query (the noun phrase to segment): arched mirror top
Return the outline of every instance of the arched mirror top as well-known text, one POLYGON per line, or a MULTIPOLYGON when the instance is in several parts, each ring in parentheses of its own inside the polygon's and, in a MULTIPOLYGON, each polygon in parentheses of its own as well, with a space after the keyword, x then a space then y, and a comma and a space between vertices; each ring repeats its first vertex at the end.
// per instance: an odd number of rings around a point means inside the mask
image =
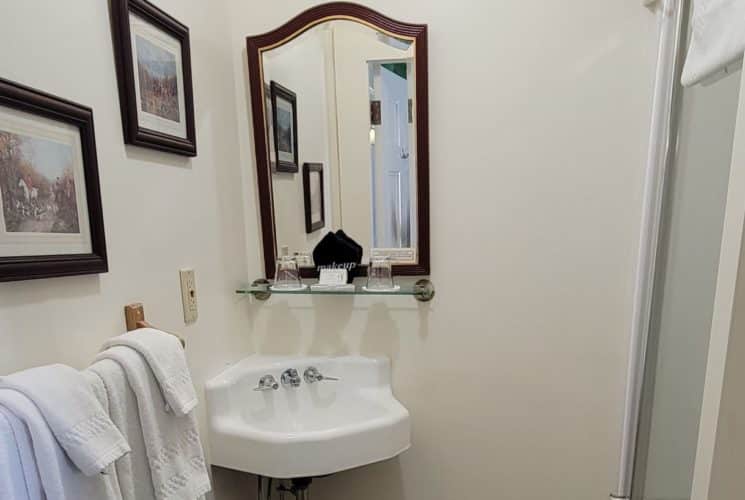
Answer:
POLYGON ((303 277, 316 276, 319 268, 347 263, 324 257, 330 239, 342 234, 349 246, 359 249, 358 262, 352 264, 353 275, 365 275, 370 258, 385 257, 392 262, 394 275, 426 275, 430 273, 427 25, 398 21, 363 6, 343 1, 314 6, 272 31, 246 38, 265 270, 267 277, 273 278, 278 254, 297 254, 303 277))

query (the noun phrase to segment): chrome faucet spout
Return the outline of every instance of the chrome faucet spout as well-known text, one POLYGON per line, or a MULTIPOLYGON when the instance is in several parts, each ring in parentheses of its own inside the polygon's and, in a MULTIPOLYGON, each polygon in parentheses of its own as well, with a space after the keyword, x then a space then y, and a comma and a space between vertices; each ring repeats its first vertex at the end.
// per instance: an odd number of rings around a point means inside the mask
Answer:
POLYGON ((281 376, 281 382, 284 387, 289 387, 296 388, 301 385, 301 379, 296 369, 291 368, 284 371, 281 376))

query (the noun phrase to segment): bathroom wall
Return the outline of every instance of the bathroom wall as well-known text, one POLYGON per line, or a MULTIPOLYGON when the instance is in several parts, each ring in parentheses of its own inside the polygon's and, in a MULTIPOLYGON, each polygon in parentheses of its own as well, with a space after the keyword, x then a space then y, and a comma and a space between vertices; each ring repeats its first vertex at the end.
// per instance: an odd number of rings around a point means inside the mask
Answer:
MULTIPOLYGON (((406 298, 288 297, 250 305, 245 332, 255 353, 385 354, 393 358, 394 392, 413 413, 413 447, 398 459, 317 480, 313 496, 324 499, 409 500, 465 498, 539 500, 550 498, 585 500, 605 499, 614 485, 618 458, 632 288, 638 234, 656 44, 656 16, 636 2, 537 2, 472 0, 461 2, 373 0, 364 3, 397 19, 429 23, 431 163, 432 278, 438 290, 435 300, 425 305, 406 298)), ((273 29, 315 2, 304 0, 279 0, 269 3, 229 0, 243 185, 255 184, 244 37, 273 29)), ((256 190, 245 190, 248 266, 257 277, 262 274, 256 190)), ((245 491, 225 492, 221 499, 244 498, 245 491)))
MULTIPOLYGON (((409 299, 275 297, 264 304, 234 297, 234 286, 263 274, 247 88, 244 36, 270 30, 313 3, 307 0, 247 1, 154 0, 191 28, 199 156, 191 160, 123 145, 106 3, 98 1, 3 0, 0 28, 0 59, 1 75, 94 107, 111 272, 103 275, 0 285, 0 374, 51 361, 85 367, 105 338, 123 331, 122 305, 137 300, 145 301, 150 321, 183 334, 197 386, 227 363, 251 353, 388 354, 393 360, 395 393, 413 413, 413 448, 398 459, 319 480, 313 497, 402 500, 481 498, 597 500, 608 496, 617 466, 633 275, 654 66, 656 17, 635 2, 536 2, 471 0, 465 3, 375 0, 367 4, 394 17, 430 25, 430 78, 432 269, 438 297, 427 305, 409 299), (200 321, 186 328, 182 323, 177 268, 196 268, 200 307, 200 321)), ((220 471, 215 475, 218 500, 246 498, 252 483, 242 475, 220 471)))
POLYGON ((298 206, 302 207, 304 196, 302 170, 302 165, 307 162, 324 164, 325 179, 330 179, 329 164, 328 134, 331 129, 327 116, 326 59, 330 56, 331 34, 326 30, 317 29, 308 31, 292 43, 268 52, 264 57, 264 77, 267 84, 273 80, 296 93, 297 97, 298 144, 300 170, 296 173, 276 172, 272 174, 275 220, 277 235, 277 249, 287 244, 291 254, 297 251, 310 253, 326 232, 334 227, 331 209, 330 182, 325 181, 325 229, 306 234, 304 209, 298 210, 298 206))
MULTIPOLYGON (((148 319, 162 328, 180 332, 187 339, 187 354, 199 392, 205 379, 219 371, 227 362, 244 357, 251 345, 248 333, 251 318, 244 302, 234 296, 233 289, 247 278, 241 178, 235 124, 234 78, 226 12, 200 0, 158 0, 154 2, 190 27, 199 157, 190 159, 124 145, 110 32, 107 2, 96 0, 53 2, 45 0, 2 0, 0 14, 0 76, 93 107, 110 270, 108 274, 0 284, 0 374, 57 361, 81 368, 91 361, 104 339, 124 332, 123 305, 136 301, 144 301, 148 319), (200 318, 195 325, 183 326, 178 268, 193 267, 196 271, 200 318)), ((257 244, 256 235, 249 235, 252 247, 257 244)))

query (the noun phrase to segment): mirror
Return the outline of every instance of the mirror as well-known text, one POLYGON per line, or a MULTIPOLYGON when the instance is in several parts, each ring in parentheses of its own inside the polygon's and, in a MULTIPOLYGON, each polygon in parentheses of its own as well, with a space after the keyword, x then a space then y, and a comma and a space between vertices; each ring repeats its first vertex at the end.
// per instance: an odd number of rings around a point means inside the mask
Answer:
POLYGON ((362 6, 335 2, 310 9, 273 32, 247 39, 248 56, 266 276, 273 277, 276 257, 281 254, 297 255, 303 276, 316 276, 319 263, 313 261, 314 248, 331 233, 342 234, 361 250, 361 265, 354 270, 355 275, 365 274, 370 257, 387 256, 393 264, 394 275, 429 275, 429 202, 426 26, 397 22, 362 6))

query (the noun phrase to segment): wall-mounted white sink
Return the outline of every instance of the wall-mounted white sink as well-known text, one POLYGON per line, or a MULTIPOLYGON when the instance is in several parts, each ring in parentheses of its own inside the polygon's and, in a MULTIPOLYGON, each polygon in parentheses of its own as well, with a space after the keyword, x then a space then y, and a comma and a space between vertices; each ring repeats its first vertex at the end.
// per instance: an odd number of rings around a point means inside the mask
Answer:
MULTIPOLYGON (((393 397, 390 381, 390 363, 386 358, 344 357, 278 357, 252 356, 233 365, 206 383, 206 390, 212 464, 274 478, 292 478, 322 476, 395 457, 410 447, 410 413, 393 397), (303 376, 309 367, 315 367, 324 377, 338 377, 338 381, 325 379, 309 383, 303 376), (298 371, 297 387, 282 384, 282 375, 288 368, 298 371), (262 377, 270 374, 277 383, 277 390, 273 388, 271 379, 265 379, 264 391, 256 390, 262 377)), ((292 382, 287 376, 284 382, 292 382)))

